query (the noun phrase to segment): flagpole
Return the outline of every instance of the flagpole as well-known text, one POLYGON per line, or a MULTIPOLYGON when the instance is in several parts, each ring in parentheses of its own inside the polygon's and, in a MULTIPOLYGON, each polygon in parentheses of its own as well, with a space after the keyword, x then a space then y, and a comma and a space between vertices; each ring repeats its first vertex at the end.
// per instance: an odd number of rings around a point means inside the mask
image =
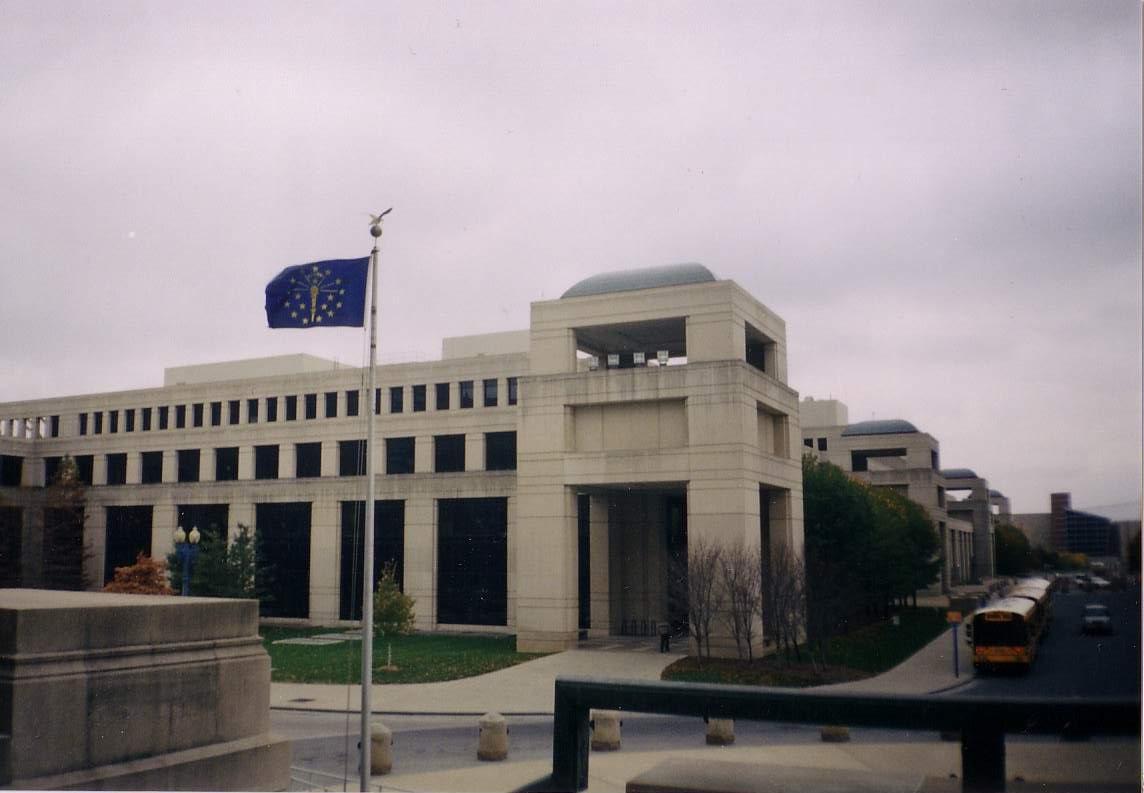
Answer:
POLYGON ((363 529, 362 624, 361 734, 360 740, 361 754, 360 791, 370 791, 371 765, 371 731, 370 727, 372 682, 374 533, 375 489, 374 460, 376 456, 374 440, 377 332, 377 278, 378 240, 382 234, 380 215, 370 228, 374 243, 370 258, 370 338, 368 390, 364 401, 367 415, 366 462, 367 494, 363 529))

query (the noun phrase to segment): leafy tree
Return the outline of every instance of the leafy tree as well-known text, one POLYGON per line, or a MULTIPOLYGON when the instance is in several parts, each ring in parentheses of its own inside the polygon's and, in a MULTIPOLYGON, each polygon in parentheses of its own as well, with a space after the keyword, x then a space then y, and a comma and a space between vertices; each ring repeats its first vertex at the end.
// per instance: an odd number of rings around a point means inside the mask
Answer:
POLYGON ((1032 568, 1038 566, 1036 556, 1025 534, 1013 525, 1001 523, 994 528, 995 546, 995 561, 997 574, 1015 576, 1024 575, 1032 568))
POLYGON ((55 477, 46 490, 43 512, 44 521, 42 567, 42 586, 47 589, 82 590, 89 588, 90 582, 87 576, 87 563, 92 554, 85 542, 84 529, 86 514, 86 496, 75 461, 66 455, 61 462, 55 477))
POLYGON ((116 568, 113 580, 104 586, 102 591, 133 594, 147 594, 172 595, 174 591, 167 585, 167 567, 165 561, 153 559, 141 552, 137 557, 135 564, 116 568))
POLYGON ((413 631, 415 599, 403 593, 398 586, 395 567, 391 561, 382 566, 374 595, 373 622, 375 632, 381 636, 406 635, 413 631))
MULTIPOLYGON (((209 531, 203 532, 191 575, 190 594, 198 596, 257 599, 264 602, 269 599, 270 570, 257 551, 257 534, 240 522, 235 538, 228 542, 225 536, 209 531)), ((182 562, 177 551, 167 557, 172 589, 180 592, 182 584, 182 562)))

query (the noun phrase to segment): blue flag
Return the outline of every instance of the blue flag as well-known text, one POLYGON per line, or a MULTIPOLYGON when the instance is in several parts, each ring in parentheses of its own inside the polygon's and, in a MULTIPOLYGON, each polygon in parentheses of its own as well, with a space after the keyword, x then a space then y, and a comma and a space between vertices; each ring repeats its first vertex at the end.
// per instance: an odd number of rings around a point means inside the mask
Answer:
POLYGON ((364 327, 366 282, 369 258, 331 260, 288 267, 276 276, 265 288, 267 321, 270 328, 304 328, 334 326, 364 327))

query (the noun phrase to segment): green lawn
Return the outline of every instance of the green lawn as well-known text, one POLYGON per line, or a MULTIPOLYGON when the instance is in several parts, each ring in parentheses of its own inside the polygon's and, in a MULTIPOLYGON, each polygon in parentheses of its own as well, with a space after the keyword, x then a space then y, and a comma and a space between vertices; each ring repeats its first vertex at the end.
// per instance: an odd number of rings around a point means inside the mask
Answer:
MULTIPOLYGON (((478 675, 538 658, 539 654, 517 653, 514 636, 479 636, 436 634, 416 634, 388 639, 374 638, 374 683, 412 683, 435 682, 478 675), (388 644, 392 646, 392 661, 397 671, 385 670, 388 644)), ((328 628, 285 628, 262 626, 260 633, 272 664, 272 681, 279 682, 354 684, 360 680, 361 648, 358 640, 322 646, 286 645, 273 643, 282 639, 341 633, 344 629, 328 628)))
POLYGON ((662 678, 666 680, 731 684, 801 687, 859 679, 875 675, 892 668, 926 645, 947 628, 943 612, 935 609, 907 609, 900 612, 900 626, 885 622, 863 627, 846 636, 829 640, 826 650, 826 667, 816 668, 809 662, 804 649, 802 662, 792 658, 790 664, 775 655, 749 662, 735 659, 711 659, 700 662, 693 658, 682 659, 664 670, 662 678))

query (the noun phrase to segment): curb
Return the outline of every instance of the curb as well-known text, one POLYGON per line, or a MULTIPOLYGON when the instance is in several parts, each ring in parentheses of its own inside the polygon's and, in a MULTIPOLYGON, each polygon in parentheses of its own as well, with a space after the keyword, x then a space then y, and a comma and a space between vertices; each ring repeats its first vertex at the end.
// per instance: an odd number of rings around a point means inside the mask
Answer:
MULTIPOLYGON (((371 715, 376 716, 390 715, 395 716, 457 717, 481 717, 489 711, 401 711, 371 710, 371 715)), ((360 710, 348 710, 336 708, 285 706, 270 706, 270 711, 279 711, 360 715, 360 710)), ((524 717, 551 717, 555 715, 550 711, 546 712, 524 711, 499 711, 503 716, 524 717)))

